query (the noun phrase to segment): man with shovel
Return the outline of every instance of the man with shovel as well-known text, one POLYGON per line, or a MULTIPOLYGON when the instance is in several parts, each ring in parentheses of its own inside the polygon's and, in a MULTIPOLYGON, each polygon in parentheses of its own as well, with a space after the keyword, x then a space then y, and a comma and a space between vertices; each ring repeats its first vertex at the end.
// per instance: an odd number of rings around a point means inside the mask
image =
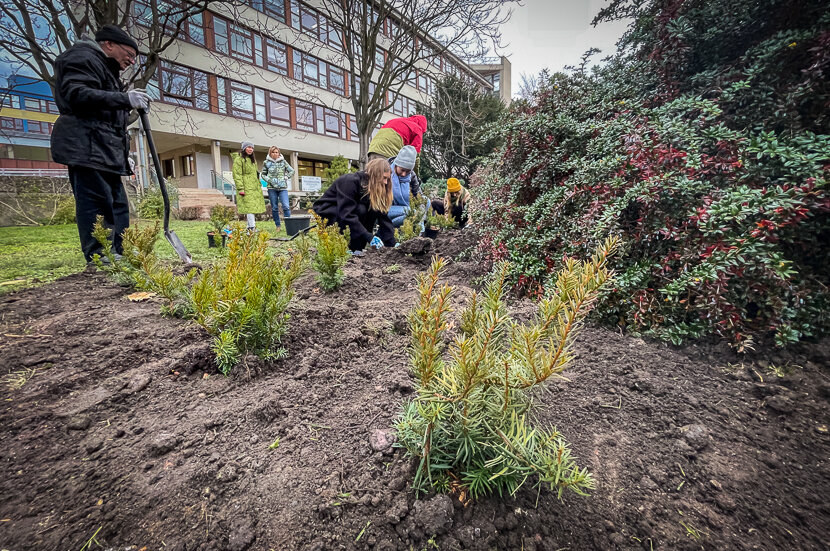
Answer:
POLYGON ((122 234, 129 225, 129 207, 121 176, 133 173, 128 163, 129 139, 127 128, 129 111, 133 108, 147 110, 151 99, 143 90, 124 91, 119 78, 120 72, 134 64, 138 53, 138 43, 124 31, 115 25, 104 25, 95 35, 94 41, 85 36, 55 60, 55 99, 60 115, 55 124, 51 138, 51 148, 54 161, 68 165, 69 176, 76 204, 76 216, 82 251, 88 263, 95 254, 102 254, 101 246, 91 234, 98 214, 103 216, 106 226, 113 230, 113 251, 120 256, 122 252, 122 234))

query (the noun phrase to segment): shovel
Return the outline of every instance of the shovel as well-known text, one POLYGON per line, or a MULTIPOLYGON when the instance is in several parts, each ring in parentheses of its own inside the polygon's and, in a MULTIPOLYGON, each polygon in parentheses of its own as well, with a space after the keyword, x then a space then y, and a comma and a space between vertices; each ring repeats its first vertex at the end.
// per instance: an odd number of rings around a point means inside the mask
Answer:
POLYGON ((157 178, 163 199, 164 208, 163 227, 165 236, 184 264, 192 264, 192 258, 190 254, 175 232, 169 229, 170 206, 168 194, 165 181, 162 175, 162 168, 152 136, 147 113, 144 109, 138 109, 139 113, 155 168, 157 178))
POLYGON ((274 238, 274 240, 279 241, 291 241, 300 235, 306 233, 317 226, 313 224, 308 227, 300 230, 291 237, 282 237, 274 238))

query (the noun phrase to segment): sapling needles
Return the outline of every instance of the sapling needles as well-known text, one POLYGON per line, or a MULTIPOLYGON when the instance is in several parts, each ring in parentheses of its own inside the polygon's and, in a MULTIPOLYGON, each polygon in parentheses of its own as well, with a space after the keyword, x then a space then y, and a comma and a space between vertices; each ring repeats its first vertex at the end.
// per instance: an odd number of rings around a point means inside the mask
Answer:
POLYGON ((445 333, 450 330, 451 287, 438 281, 445 262, 436 257, 427 273, 418 276, 418 302, 408 316, 411 331, 410 364, 415 378, 416 396, 406 401, 396 424, 399 441, 418 462, 414 483, 415 490, 426 491, 432 488, 475 498, 494 493, 514 493, 530 479, 534 485, 548 484, 560 497, 565 488, 583 496, 595 483, 586 469, 578 467, 569 447, 555 427, 533 423, 531 389, 559 377, 573 359, 572 344, 584 318, 606 282, 613 276, 606 262, 618 242, 610 238, 587 260, 568 259, 539 303, 535 319, 522 325, 510 317, 504 299, 509 266, 505 263, 496 266, 482 293, 473 295, 461 315, 460 331, 444 351, 445 333))

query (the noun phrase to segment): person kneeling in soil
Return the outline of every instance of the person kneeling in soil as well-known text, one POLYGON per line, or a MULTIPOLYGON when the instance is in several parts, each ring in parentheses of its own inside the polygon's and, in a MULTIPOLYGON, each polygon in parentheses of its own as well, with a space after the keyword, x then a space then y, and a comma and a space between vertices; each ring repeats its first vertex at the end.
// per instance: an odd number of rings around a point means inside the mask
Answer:
POLYGON ((417 153, 414 147, 407 145, 400 150, 397 156, 390 159, 393 196, 393 203, 389 211, 389 217, 396 228, 401 226, 410 210, 410 194, 417 197, 420 192, 420 184, 417 176, 413 171, 417 153))
POLYGON ((459 180, 455 178, 449 178, 447 181, 447 190, 443 201, 436 199, 431 202, 431 206, 435 213, 443 216, 448 210, 452 217, 458 222, 459 228, 463 228, 470 223, 467 208, 471 199, 470 193, 461 185, 459 180))
POLYGON ((330 222, 336 222, 342 231, 347 227, 350 231, 349 250, 360 251, 368 244, 376 248, 395 245, 394 227, 388 215, 393 199, 390 165, 386 159, 375 159, 368 162, 364 171, 344 175, 335 180, 321 197, 313 204, 312 208, 316 214, 330 222), (373 236, 373 231, 376 223, 379 227, 377 235, 373 236))

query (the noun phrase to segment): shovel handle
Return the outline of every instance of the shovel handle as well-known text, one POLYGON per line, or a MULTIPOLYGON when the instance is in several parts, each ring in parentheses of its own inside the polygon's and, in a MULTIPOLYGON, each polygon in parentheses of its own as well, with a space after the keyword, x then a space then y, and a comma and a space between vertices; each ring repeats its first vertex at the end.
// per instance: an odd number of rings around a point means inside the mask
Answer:
POLYGON ((162 194, 164 207, 163 226, 166 235, 169 231, 170 202, 165 180, 162 174, 161 163, 155 146, 150 127, 147 111, 143 109, 138 109, 138 113, 140 117, 147 141, 149 150, 154 164, 158 182, 162 194))

